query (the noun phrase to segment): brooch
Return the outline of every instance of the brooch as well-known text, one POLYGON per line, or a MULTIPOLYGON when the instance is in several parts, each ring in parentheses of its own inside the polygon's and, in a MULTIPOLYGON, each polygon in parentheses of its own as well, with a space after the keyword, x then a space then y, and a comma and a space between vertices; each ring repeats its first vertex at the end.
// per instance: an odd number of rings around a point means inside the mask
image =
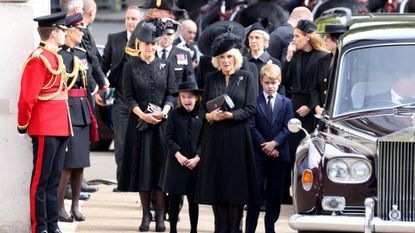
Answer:
POLYGON ((237 85, 238 87, 240 82, 240 81, 244 79, 243 76, 241 76, 238 78, 237 85))
POLYGON ((160 65, 160 69, 165 69, 163 68, 167 65, 165 63, 161 63, 160 65))

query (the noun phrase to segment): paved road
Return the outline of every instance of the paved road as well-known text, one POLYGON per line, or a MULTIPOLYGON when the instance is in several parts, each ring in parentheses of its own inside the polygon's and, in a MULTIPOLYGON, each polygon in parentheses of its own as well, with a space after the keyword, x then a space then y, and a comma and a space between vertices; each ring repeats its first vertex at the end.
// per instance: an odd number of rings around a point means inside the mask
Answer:
MULTIPOLYGON (((82 203, 83 211, 87 219, 85 222, 77 223, 60 223, 61 229, 66 233, 70 233, 74 232, 79 233, 106 233, 115 232, 120 233, 137 232, 141 217, 141 210, 138 193, 113 193, 112 190, 116 185, 110 185, 100 184, 98 192, 91 195, 91 199, 82 203)), ((91 152, 91 168, 85 169, 85 178, 88 180, 102 180, 115 181, 115 165, 113 152, 91 152)), ((210 206, 201 205, 199 219, 198 232, 213 232, 213 215, 210 206)), ((281 216, 276 226, 277 232, 282 233, 291 233, 295 232, 288 227, 288 219, 292 212, 292 205, 283 205, 281 216)), ((190 232, 190 227, 187 212, 187 205, 185 201, 184 207, 180 215, 181 220, 178 224, 178 232, 190 232)), ((261 213, 257 232, 261 233, 265 232, 263 226, 263 213, 261 213)), ((150 226, 150 230, 154 232, 154 222, 150 226)), ((67 209, 69 209, 70 202, 66 200, 67 209)), ((166 222, 167 230, 168 233, 168 222, 166 222)))

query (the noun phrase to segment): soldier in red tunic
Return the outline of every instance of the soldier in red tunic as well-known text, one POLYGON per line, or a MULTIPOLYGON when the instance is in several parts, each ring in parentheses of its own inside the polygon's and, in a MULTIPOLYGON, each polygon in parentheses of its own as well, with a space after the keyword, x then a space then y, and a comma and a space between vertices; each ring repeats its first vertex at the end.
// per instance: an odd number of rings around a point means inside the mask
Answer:
POLYGON ((32 138, 34 159, 30 190, 30 212, 32 233, 57 233, 61 232, 58 226, 58 212, 57 191, 69 136, 71 136, 71 127, 67 101, 68 95, 66 86, 65 69, 61 56, 57 54, 58 46, 63 45, 65 37, 65 13, 58 13, 35 18, 38 23, 38 30, 41 40, 39 47, 32 52, 25 63, 21 83, 20 95, 18 105, 18 133, 27 133, 32 138))

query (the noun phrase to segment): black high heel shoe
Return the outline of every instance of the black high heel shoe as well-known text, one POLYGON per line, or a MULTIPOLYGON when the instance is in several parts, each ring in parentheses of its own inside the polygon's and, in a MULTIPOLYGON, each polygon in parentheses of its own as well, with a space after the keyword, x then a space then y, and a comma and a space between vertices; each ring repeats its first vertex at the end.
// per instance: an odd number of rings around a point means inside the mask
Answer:
POLYGON ((58 217, 58 221, 63 222, 73 222, 74 221, 72 217, 72 216, 67 217, 59 216, 58 217))
POLYGON ((141 224, 139 227, 139 231, 142 232, 148 232, 149 230, 149 226, 152 216, 151 218, 151 213, 150 216, 146 217, 143 217, 141 224))
POLYGON ((72 211, 71 210, 71 214, 74 220, 79 222, 81 221, 85 221, 85 216, 81 213, 79 213, 77 214, 72 211))
POLYGON ((166 229, 164 222, 164 214, 162 218, 156 216, 156 229, 155 227, 156 232, 164 232, 166 229))

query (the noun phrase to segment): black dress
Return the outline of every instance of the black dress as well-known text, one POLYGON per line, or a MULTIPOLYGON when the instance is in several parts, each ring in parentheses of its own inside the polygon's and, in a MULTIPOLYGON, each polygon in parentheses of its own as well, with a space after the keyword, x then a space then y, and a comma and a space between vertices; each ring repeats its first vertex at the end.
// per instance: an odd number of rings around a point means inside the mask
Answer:
POLYGON ((311 110, 315 107, 311 97, 312 90, 319 78, 323 75, 320 71, 325 70, 320 67, 327 65, 326 56, 329 56, 329 53, 321 51, 313 50, 309 52, 302 52, 304 51, 295 52, 290 62, 286 61, 284 64, 282 71, 283 83, 286 89, 286 94, 291 98, 293 106, 294 117, 298 118, 302 123, 304 128, 310 133, 314 128, 314 117, 312 112, 303 117, 302 117, 295 111, 300 107, 304 105, 308 106, 311 110))
POLYGON ((194 196, 194 191, 196 187, 197 171, 199 166, 197 166, 192 170, 180 165, 174 154, 178 151, 188 159, 194 158, 196 154, 201 155, 201 147, 200 142, 203 119, 199 107, 195 106, 192 112, 188 112, 182 107, 172 110, 169 117, 165 131, 165 139, 168 152, 165 166, 160 184, 163 191, 170 194, 190 195, 194 196))
MULTIPOLYGON (((123 160, 118 187, 119 191, 129 191, 133 192, 142 191, 148 191, 159 188, 159 181, 163 162, 165 158, 164 138, 162 124, 150 125, 144 130, 140 131, 136 128, 139 118, 136 114, 130 112, 124 149, 123 160)), ((161 107, 165 105, 173 106, 175 98, 171 94, 176 91, 175 79, 172 67, 169 62, 156 58, 149 64, 145 62, 138 57, 125 64, 124 68, 123 87, 123 91, 127 106, 131 110, 136 106, 140 107, 144 113, 149 103, 155 104, 161 107)))
MULTIPOLYGON (((83 80, 82 75, 81 67, 75 77, 71 78, 66 82, 69 87, 73 80, 74 82, 69 91, 69 95, 68 102, 73 132, 73 136, 69 138, 68 146, 65 154, 65 158, 63 167, 67 169, 72 169, 88 167, 90 166, 90 131, 91 117, 89 107, 88 98, 91 94, 87 90, 86 86, 88 82, 88 78, 91 77, 89 70, 84 70, 87 72, 83 80), (77 89, 81 89, 85 90, 85 97, 78 97, 71 96, 71 92, 77 89)), ((74 66, 74 60, 76 56, 82 64, 87 64, 87 60, 85 50, 78 48, 70 48, 64 44, 58 52, 62 57, 65 65, 67 73, 72 73, 74 66)))
MULTIPOLYGON (((202 153, 201 157, 195 198, 197 203, 208 204, 222 203, 235 204, 243 204, 251 202, 259 202, 259 193, 255 169, 254 151, 250 131, 248 124, 248 119, 254 115, 256 111, 257 82, 251 72, 239 70, 230 77, 228 86, 226 86, 224 74, 220 71, 217 71, 207 74, 202 103, 202 108, 205 108, 205 103, 210 100, 223 94, 228 94, 235 104, 235 108, 231 111, 234 116, 234 120, 226 120, 212 123, 204 122, 202 141, 202 153)), ((203 116, 207 112, 204 110, 203 116)))

